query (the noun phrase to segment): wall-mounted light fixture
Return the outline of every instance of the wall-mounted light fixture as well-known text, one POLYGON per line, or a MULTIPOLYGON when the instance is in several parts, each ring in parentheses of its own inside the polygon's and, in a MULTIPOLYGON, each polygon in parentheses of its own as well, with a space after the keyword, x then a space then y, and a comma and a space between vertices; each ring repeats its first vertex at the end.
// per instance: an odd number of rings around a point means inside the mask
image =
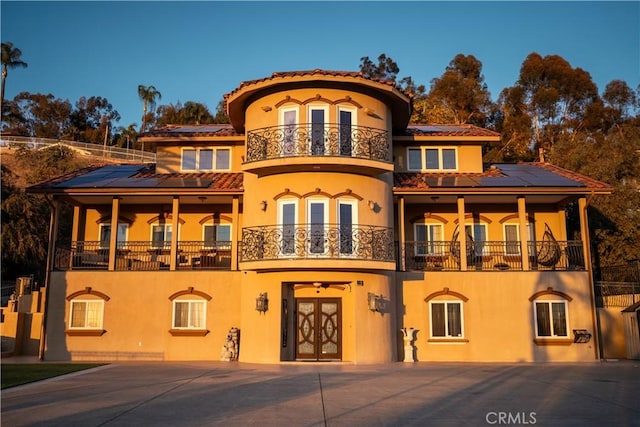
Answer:
POLYGON ((262 200, 260 203, 260 208, 262 211, 266 211, 267 207, 267 202, 266 200, 262 200))
POLYGON ((272 110, 272 107, 267 105, 261 107, 264 112, 268 112, 272 110))
POLYGON ((368 206, 370 210, 374 211, 376 208, 376 202, 375 202, 371 200, 368 201, 368 206))
POLYGON ((265 313, 268 309, 268 297, 266 291, 265 293, 261 293, 256 299, 256 310, 261 313, 265 313))
POLYGON ((368 306, 371 311, 378 312, 383 312, 384 310, 384 299, 382 295, 377 295, 373 293, 369 292, 368 295, 368 306))

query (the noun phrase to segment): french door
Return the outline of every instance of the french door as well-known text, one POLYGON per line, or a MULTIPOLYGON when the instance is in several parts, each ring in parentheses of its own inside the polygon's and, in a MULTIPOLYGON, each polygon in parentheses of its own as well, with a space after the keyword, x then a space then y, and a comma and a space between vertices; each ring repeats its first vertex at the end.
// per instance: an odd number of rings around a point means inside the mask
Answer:
POLYGON ((297 298, 296 302, 297 324, 296 359, 303 360, 340 360, 342 355, 341 348, 341 298, 297 298))

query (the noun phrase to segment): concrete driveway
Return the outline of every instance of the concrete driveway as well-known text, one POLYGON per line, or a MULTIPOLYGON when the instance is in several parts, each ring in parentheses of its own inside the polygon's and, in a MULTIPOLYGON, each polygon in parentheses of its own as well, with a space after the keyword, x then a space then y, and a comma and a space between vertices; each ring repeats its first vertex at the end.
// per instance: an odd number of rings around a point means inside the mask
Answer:
POLYGON ((311 364, 262 365, 216 362, 151 363, 118 363, 3 391, 1 396, 2 426, 215 426, 456 426, 519 425, 560 426, 640 426, 640 363, 628 361, 586 364, 488 364, 397 363, 386 365, 311 364))

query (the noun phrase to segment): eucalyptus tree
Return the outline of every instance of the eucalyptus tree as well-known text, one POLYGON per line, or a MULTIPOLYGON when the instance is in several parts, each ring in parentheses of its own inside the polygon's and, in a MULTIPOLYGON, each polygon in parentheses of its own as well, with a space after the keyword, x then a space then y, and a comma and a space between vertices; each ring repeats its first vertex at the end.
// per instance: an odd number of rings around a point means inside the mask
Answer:
POLYGON ((472 55, 458 54, 451 60, 442 76, 432 79, 430 90, 424 99, 424 108, 427 122, 434 123, 473 124, 483 127, 487 125, 488 119, 492 106, 490 95, 482 73, 482 63, 472 55))
POLYGON ((161 93, 152 85, 147 86, 139 85, 138 88, 138 95, 140 99, 143 103, 143 110, 142 123, 140 132, 142 133, 146 130, 147 120, 147 114, 148 108, 152 112, 155 107, 157 100, 161 99, 161 93))
POLYGON ((0 113, 2 110, 2 106, 4 102, 5 84, 6 78, 8 74, 8 69, 19 68, 25 68, 29 65, 21 59, 22 53, 20 49, 13 46, 12 42, 3 42, 1 45, 1 61, 2 65, 0 103, 0 113))

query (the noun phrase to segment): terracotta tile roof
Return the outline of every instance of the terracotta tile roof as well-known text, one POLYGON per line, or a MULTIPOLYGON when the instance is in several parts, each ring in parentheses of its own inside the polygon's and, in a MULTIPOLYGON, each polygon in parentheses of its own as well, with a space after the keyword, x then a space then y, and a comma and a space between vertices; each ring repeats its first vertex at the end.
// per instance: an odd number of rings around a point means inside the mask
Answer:
MULTIPOLYGON (((361 72, 328 70, 318 69, 314 69, 312 70, 278 72, 274 72, 271 76, 258 79, 241 82, 237 88, 230 92, 224 95, 225 99, 235 93, 247 86, 279 78, 306 76, 312 76, 316 75, 321 76, 350 77, 359 78, 385 84, 396 88, 401 91, 400 87, 395 82, 391 80, 375 79, 364 76, 361 72)), ((408 96, 410 94, 404 93, 408 96)))
POLYGON ((493 177, 504 176, 498 168, 490 168, 481 173, 458 173, 454 172, 448 173, 432 173, 410 172, 400 172, 394 173, 394 190, 418 190, 432 188, 428 183, 433 180, 443 179, 466 178, 479 181, 483 177, 493 177))
POLYGON ((495 137, 499 138, 500 134, 491 130, 479 127, 469 124, 452 125, 450 124, 434 124, 432 125, 408 125, 405 131, 401 133, 396 136, 470 136, 495 137))
POLYGON ((200 125, 167 125, 161 128, 152 129, 139 136, 144 137, 187 137, 204 136, 217 137, 242 136, 245 134, 237 133, 230 124, 204 124, 200 125))

